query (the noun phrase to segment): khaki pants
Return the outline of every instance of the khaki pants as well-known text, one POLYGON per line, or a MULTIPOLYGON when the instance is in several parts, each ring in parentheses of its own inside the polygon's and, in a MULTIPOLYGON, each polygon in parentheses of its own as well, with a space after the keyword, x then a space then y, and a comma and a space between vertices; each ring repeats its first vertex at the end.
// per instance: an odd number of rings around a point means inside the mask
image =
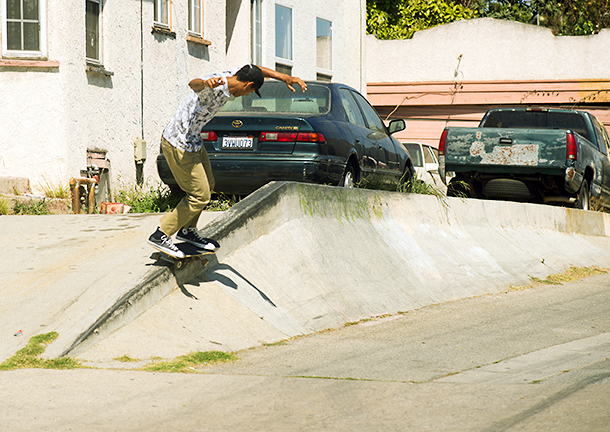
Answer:
POLYGON ((215 184, 208 155, 204 147, 199 153, 188 152, 175 148, 162 137, 162 150, 173 175, 181 189, 187 194, 172 212, 161 217, 160 228, 169 238, 183 227, 196 227, 200 214, 211 199, 211 192, 215 184))

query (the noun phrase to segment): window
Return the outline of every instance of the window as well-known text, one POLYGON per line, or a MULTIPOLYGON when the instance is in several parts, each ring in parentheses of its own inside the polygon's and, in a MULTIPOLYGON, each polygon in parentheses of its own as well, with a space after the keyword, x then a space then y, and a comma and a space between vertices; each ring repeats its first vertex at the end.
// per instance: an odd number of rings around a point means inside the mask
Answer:
POLYGON ((275 68, 277 72, 283 73, 287 75, 292 75, 292 67, 290 66, 279 63, 276 63, 275 68))
POLYGON ((2 35, 7 35, 2 40, 2 54, 7 57, 36 57, 38 58, 46 56, 46 0, 2 0, 0 11, 2 18, 2 35))
POLYGON ((385 133, 385 128, 382 122, 377 113, 374 109, 363 96, 357 93, 353 93, 354 96, 361 108, 364 116, 368 125, 368 128, 374 131, 381 132, 385 133))
POLYGON ((326 82, 331 82, 332 80, 332 76, 326 74, 318 73, 316 75, 316 80, 326 82))
POLYGON ((86 0, 86 58, 89 63, 101 64, 101 27, 100 23, 101 17, 101 0, 86 0))
POLYGON ((316 61, 317 68, 328 70, 332 70, 332 22, 320 18, 316 18, 316 49, 317 63, 316 61))
POLYGON ((292 45, 292 9, 276 4, 275 9, 275 43, 276 47, 275 54, 277 58, 291 61, 293 60, 292 45))
POLYGON ((154 25, 166 28, 170 28, 170 21, 169 12, 170 8, 169 6, 170 0, 154 0, 154 25))
POLYGON ((220 112, 230 112, 234 113, 253 112, 282 113, 319 114, 325 114, 329 112, 331 96, 330 91, 327 87, 320 85, 310 84, 304 94, 297 85, 294 92, 290 91, 286 85, 282 82, 276 81, 268 81, 261 89, 261 99, 253 93, 246 96, 236 97, 232 97, 220 110, 220 112))
POLYGON ((362 116, 360 109, 355 101, 352 96, 349 90, 345 89, 340 89, 339 92, 342 104, 348 119, 352 123, 366 128, 366 125, 362 116))
POLYGON ((188 28, 189 32, 197 35, 201 37, 203 33, 202 28, 202 9, 201 4, 202 0, 188 0, 189 27, 188 28))

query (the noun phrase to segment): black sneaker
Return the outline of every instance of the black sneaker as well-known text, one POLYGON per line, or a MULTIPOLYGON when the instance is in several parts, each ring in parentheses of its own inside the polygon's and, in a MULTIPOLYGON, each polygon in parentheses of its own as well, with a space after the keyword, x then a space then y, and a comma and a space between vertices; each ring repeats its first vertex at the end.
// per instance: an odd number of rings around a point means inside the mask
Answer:
POLYGON ((183 252, 177 248, 169 237, 168 237, 158 228, 156 232, 149 237, 148 242, 150 244, 155 248, 171 256, 178 258, 183 258, 187 255, 183 252))
POLYGON ((217 248, 216 244, 212 240, 201 237, 196 227, 190 227, 188 228, 184 227, 176 234, 176 239, 187 242, 201 249, 208 251, 212 251, 217 248))

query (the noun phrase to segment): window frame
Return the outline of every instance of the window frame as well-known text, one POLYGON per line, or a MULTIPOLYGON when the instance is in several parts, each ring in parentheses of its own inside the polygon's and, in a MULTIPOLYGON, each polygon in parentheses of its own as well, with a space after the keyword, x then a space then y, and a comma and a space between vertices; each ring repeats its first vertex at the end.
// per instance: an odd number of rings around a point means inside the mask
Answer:
MULTIPOLYGON (((103 0, 85 0, 85 6, 88 3, 98 3, 97 30, 97 51, 98 58, 89 57, 87 54, 87 39, 85 42, 85 55, 87 64, 97 65, 98 66, 103 64, 102 59, 103 59, 102 30, 102 20, 103 0)), ((89 32, 87 20, 86 16, 87 10, 85 7, 85 15, 86 39, 88 36, 89 32)))
POLYGON ((171 29, 171 0, 154 0, 153 9, 153 23, 154 27, 161 28, 169 30, 171 29), (167 12, 167 22, 165 22, 158 20, 159 16, 158 12, 162 10, 162 4, 166 4, 167 9, 166 14, 167 12))
POLYGON ((317 75, 321 75, 329 77, 332 81, 333 71, 333 63, 332 59, 333 55, 333 38, 332 34, 333 26, 333 21, 322 17, 317 16, 316 19, 316 67, 317 75), (318 36, 318 26, 320 21, 323 21, 329 23, 330 35, 330 59, 329 57, 330 64, 330 68, 326 68, 319 65, 318 62, 319 51, 318 39, 321 36, 318 36))
POLYGON ((262 52, 262 29, 263 25, 262 16, 263 15, 262 0, 252 0, 251 5, 251 20, 252 62, 255 64, 262 64, 262 60, 263 56, 262 52))
MULTIPOLYGON (((204 9, 203 5, 204 1, 202 0, 188 0, 188 34, 198 37, 203 38, 203 21, 204 23, 203 15, 204 9), (194 29, 194 22, 196 18, 198 22, 199 31, 194 29), (199 10, 197 14, 197 6, 199 10)), ((169 0, 168 1, 168 8, 169 6, 169 0)))
MULTIPOLYGON (((0 15, 2 19, 1 27, 2 41, 0 56, 7 59, 47 59, 47 27, 46 0, 38 0, 39 50, 8 50, 8 27, 7 0, 2 0, 0 3, 0 15)), ((24 0, 20 0, 22 4, 24 0)))
POLYGON ((274 10, 275 18, 275 63, 291 68, 291 70, 294 65, 294 32, 293 7, 291 6, 279 3, 276 2, 274 10), (289 32, 285 32, 289 35, 289 43, 287 47, 289 50, 289 58, 278 55, 278 12, 278 8, 283 8, 290 11, 289 32))

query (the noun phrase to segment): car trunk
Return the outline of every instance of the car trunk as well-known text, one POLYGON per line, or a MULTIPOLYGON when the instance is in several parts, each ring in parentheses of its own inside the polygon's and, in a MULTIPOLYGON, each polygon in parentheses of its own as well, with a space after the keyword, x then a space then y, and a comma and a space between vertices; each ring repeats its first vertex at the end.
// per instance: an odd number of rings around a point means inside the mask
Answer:
POLYGON ((202 132, 202 136, 208 155, 216 154, 225 157, 238 156, 242 157, 246 154, 262 157, 266 155, 288 155, 293 153, 297 140, 297 136, 303 122, 301 118, 276 116, 270 117, 265 117, 250 115, 237 115, 233 114, 219 114, 211 122, 207 124, 202 132))

